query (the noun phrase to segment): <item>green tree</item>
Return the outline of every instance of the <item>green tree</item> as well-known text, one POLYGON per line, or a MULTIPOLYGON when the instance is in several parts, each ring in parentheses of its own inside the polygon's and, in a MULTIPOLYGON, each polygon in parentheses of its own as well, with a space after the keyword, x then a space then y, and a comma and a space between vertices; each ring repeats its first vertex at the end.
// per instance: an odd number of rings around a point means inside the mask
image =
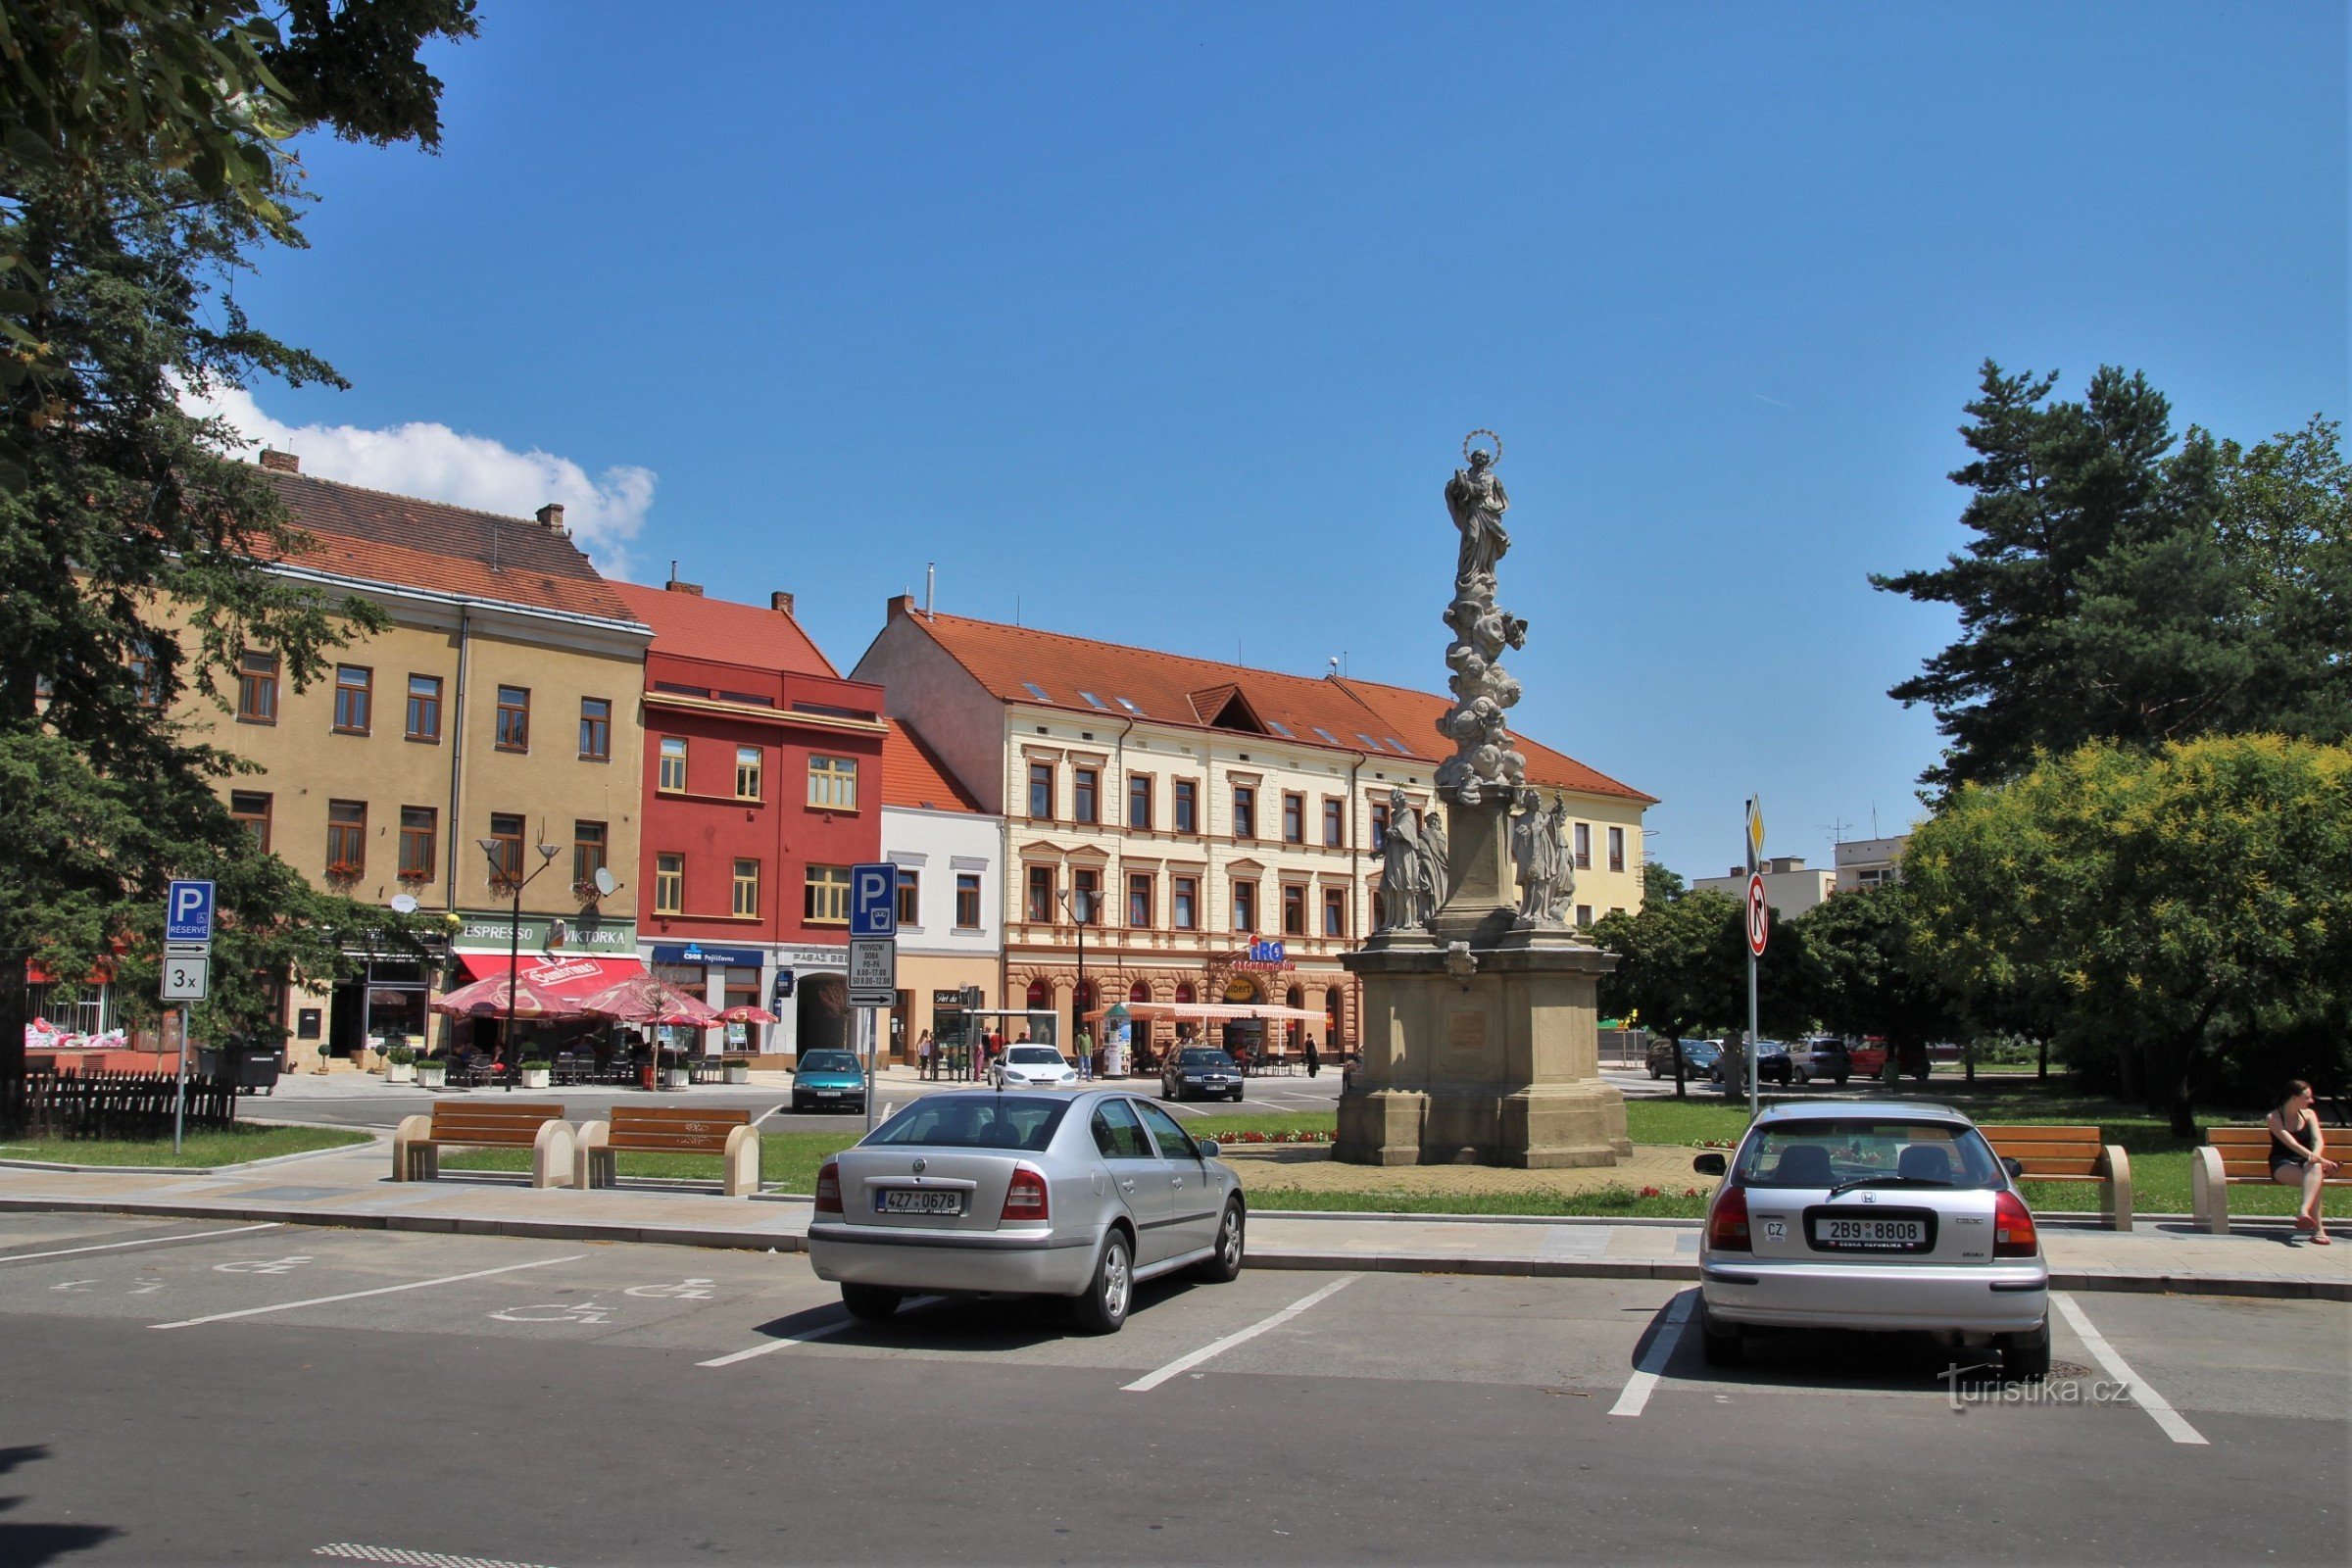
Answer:
POLYGON ((348 945, 409 940, 400 918, 316 892, 238 830, 216 787, 237 764, 189 721, 190 705, 219 700, 220 680, 245 646, 276 648, 296 684, 316 676, 328 650, 381 618, 359 600, 329 602, 262 567, 307 545, 258 472, 227 458, 229 432, 184 412, 181 396, 263 377, 335 381, 326 364, 253 327, 224 286, 265 242, 299 243, 300 173, 285 141, 310 128, 377 141, 436 142, 438 83, 416 61, 425 40, 471 33, 471 0, 296 0, 284 7, 132 0, 0 0, 0 327, 11 345, 0 379, 0 1116, 24 1069, 24 961, 73 979, 112 954, 131 994, 149 977, 163 883, 173 875, 212 875, 220 885, 223 931, 216 944, 214 1028, 248 1026, 262 1016, 271 976, 334 973, 348 945))
POLYGON ((2046 761, 2006 787, 1965 786, 1911 838, 1903 869, 1918 915, 1919 951, 1940 979, 1973 998, 2017 992, 2046 1000, 2058 1020, 2058 1047, 2074 1061, 2107 1069, 2188 1137, 2199 1095, 2258 1098, 2281 1070, 2341 1084, 2352 1015, 2352 752, 2276 736, 2243 736, 2174 744, 2151 759, 2102 742, 2046 761))
MULTIPOLYGON (((1617 956, 1619 964, 1599 982, 1599 1004, 1605 1013, 1636 1016, 1643 1029, 1678 1041, 1697 1033, 1746 1027, 1746 960, 1743 911, 1739 901, 1711 889, 1681 893, 1682 878, 1662 867, 1644 866, 1644 900, 1639 912, 1613 911, 1594 924, 1594 944, 1617 956)), ((1768 933, 1767 956, 1759 970, 1759 1015, 1766 1030, 1801 1028, 1805 1019, 1800 938, 1775 915, 1768 933)))
POLYGON ((1888 1072, 1918 1049, 1963 1032, 1958 998, 1915 957, 1911 895, 1900 881, 1836 896, 1799 916, 1793 923, 1802 935, 1802 958, 1813 1016, 1828 1030, 1846 1036, 1883 1036, 1889 1044, 1888 1072))
MULTIPOLYGON (((2346 733, 2344 617, 2277 575, 2280 554, 2269 519, 2300 516, 2331 480, 2340 507, 2342 479, 2302 441, 2285 454, 2225 447, 2198 428, 2176 438, 2169 404, 2141 375, 2102 367, 2081 402, 2049 401, 2054 375, 2010 374, 1988 361, 1963 435, 1977 457, 1951 475, 1972 492, 1961 520, 1975 537, 1939 567, 1872 577, 1875 587, 1958 610, 1961 635, 1888 695, 1932 708, 1947 743, 1941 761, 1922 776, 1933 791, 2016 777, 2048 755, 2102 738, 2144 751, 2195 735, 2278 729, 2334 740, 2346 733)), ((2306 563, 2326 584, 2340 558, 2321 555, 2306 563)))

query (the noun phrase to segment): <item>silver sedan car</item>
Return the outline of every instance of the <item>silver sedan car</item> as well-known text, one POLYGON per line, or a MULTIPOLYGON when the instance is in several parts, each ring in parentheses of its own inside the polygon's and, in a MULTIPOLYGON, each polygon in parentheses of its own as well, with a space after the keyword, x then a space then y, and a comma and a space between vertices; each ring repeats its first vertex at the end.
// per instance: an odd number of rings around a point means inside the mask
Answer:
POLYGON ((1081 1330, 1105 1335, 1123 1326, 1135 1284, 1186 1268, 1214 1283, 1233 1280, 1244 1266, 1246 1206, 1237 1178, 1207 1140, 1195 1140, 1158 1104, 1117 1090, 1014 1094, 980 1089, 933 1094, 915 1102, 820 1168, 808 1248, 817 1276, 841 1284, 844 1305, 860 1319, 885 1319, 909 1294, 1032 1294, 1069 1297, 1081 1330))
POLYGON ((1727 1178, 1713 1200, 1702 1242, 1699 1323, 1706 1359, 1719 1365, 1739 1361, 1748 1326, 1934 1332, 1963 1343, 2000 1346, 2005 1376, 2029 1380, 2046 1377, 2049 1362, 2048 1271, 2032 1215, 2014 1184, 2017 1168, 1999 1158, 1967 1116, 1946 1106, 1906 1102, 1816 1102, 1779 1104, 1758 1115, 1728 1165, 1722 1153, 1698 1155, 1693 1168, 1727 1178))

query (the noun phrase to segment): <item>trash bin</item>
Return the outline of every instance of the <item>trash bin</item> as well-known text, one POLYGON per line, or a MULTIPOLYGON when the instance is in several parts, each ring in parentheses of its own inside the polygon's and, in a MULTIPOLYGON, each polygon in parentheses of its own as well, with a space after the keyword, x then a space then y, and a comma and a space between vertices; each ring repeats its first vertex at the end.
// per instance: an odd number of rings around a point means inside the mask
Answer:
POLYGON ((237 1051, 237 1084, 240 1089, 261 1091, 266 1094, 272 1094, 281 1072, 280 1054, 276 1048, 248 1042, 237 1051))
POLYGON ((194 1053, 193 1073, 196 1078, 218 1080, 227 1075, 222 1048, 212 1046, 198 1046, 194 1053))

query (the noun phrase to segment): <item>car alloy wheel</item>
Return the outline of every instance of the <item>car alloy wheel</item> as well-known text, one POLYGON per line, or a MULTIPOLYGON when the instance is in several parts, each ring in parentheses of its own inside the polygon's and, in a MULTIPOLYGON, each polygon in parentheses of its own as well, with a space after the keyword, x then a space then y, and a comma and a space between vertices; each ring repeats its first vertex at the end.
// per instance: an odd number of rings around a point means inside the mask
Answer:
POLYGON ((1105 1335, 1118 1332, 1127 1317, 1132 1288, 1131 1250, 1125 1233, 1114 1229, 1103 1243, 1090 1288, 1074 1301, 1074 1313, 1080 1330, 1091 1335, 1105 1335))
POLYGON ((1243 1267, 1246 1249, 1246 1220, 1242 1202, 1236 1199, 1228 1200, 1217 1234, 1216 1249, 1212 1257, 1198 1266, 1198 1277, 1211 1283, 1229 1283, 1238 1277, 1243 1267))

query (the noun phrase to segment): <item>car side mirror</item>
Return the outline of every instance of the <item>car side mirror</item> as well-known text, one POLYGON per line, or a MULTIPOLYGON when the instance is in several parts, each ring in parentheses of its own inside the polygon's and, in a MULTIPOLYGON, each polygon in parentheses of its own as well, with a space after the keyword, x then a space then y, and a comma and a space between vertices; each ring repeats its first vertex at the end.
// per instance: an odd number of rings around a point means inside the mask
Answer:
POLYGON ((1206 1138, 1196 1139, 1196 1150, 1203 1159, 1217 1157, 1221 1148, 1215 1140, 1206 1138))
POLYGON ((2025 1175, 2025 1170, 2021 1160, 2013 1156, 2001 1156, 2000 1162, 2003 1168, 2012 1179, 2022 1179, 2025 1175))
POLYGON ((1702 1152, 1695 1156, 1692 1163, 1694 1173, 1719 1177, 1725 1174, 1727 1169, 1726 1157, 1722 1152, 1702 1152))

